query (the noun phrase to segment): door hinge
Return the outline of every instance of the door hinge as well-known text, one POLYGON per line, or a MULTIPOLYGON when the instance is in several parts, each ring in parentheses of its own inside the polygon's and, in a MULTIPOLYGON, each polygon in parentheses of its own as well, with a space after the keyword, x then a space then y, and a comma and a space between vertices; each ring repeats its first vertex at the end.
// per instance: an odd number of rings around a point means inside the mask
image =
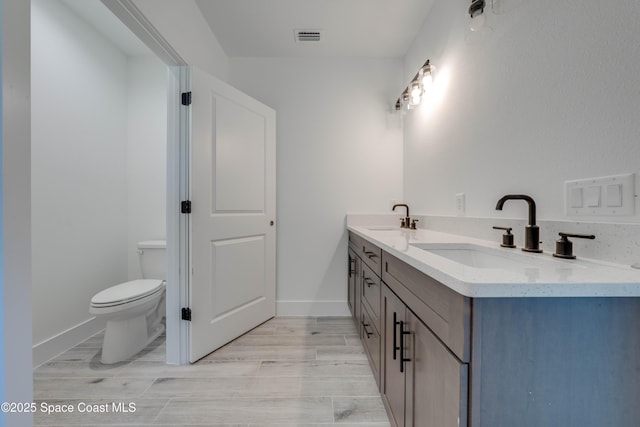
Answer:
POLYGON ((186 321, 190 321, 192 320, 191 313, 191 309, 187 307, 186 308, 182 308, 181 313, 181 319, 186 321))
POLYGON ((181 213, 186 214, 191 214, 191 202, 188 200, 181 202, 181 213))
POLYGON ((183 92, 181 95, 181 104, 185 106, 191 105, 192 101, 192 92, 188 91, 190 92, 183 92))

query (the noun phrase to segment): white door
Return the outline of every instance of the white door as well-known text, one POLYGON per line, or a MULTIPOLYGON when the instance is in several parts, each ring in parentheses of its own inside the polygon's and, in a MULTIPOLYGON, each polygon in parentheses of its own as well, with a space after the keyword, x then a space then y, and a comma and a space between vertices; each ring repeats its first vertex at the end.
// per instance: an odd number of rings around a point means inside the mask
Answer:
POLYGON ((192 316, 189 331, 191 363, 196 361, 275 315, 276 215, 276 170, 275 111, 235 89, 198 69, 191 68, 192 103, 191 108, 191 199, 192 203, 191 226, 191 262, 192 272, 189 297, 192 316))

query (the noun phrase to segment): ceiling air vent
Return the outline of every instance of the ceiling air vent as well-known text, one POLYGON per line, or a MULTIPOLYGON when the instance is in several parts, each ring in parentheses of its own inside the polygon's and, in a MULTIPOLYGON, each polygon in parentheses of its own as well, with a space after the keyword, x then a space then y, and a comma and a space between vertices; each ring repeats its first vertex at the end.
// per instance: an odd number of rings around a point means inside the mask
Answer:
POLYGON ((313 29, 296 29, 295 31, 294 29, 295 39, 296 42, 321 42, 321 30, 313 29))

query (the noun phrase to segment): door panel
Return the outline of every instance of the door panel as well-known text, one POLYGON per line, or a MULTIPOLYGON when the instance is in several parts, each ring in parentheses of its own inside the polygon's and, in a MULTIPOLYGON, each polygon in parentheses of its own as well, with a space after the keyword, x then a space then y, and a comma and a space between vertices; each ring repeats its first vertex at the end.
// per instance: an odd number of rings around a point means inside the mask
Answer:
POLYGON ((215 146, 213 183, 212 187, 215 191, 213 212, 217 213, 232 212, 264 212, 265 206, 265 146, 264 141, 266 124, 265 117, 231 100, 213 95, 214 113, 215 137, 213 142, 215 146))
POLYGON ((410 313, 409 318, 409 329, 412 333, 412 341, 411 362, 407 363, 407 385, 406 398, 407 426, 422 427, 458 427, 467 426, 467 413, 468 365, 459 361, 436 337, 420 320, 410 313))
POLYGON ((192 203, 191 226, 191 274, 189 299, 192 315, 189 331, 191 362, 195 361, 262 323, 275 315, 275 147, 275 111, 198 69, 191 68, 192 103, 191 108, 191 173, 190 190, 192 203))
POLYGON ((264 278, 265 252, 264 236, 252 237, 212 242, 211 261, 213 268, 212 295, 212 321, 235 310, 241 309, 246 305, 256 303, 265 298, 265 282, 264 278), (233 287, 237 282, 245 285, 240 287, 233 287), (246 263, 250 260, 251 268, 247 268, 246 263))

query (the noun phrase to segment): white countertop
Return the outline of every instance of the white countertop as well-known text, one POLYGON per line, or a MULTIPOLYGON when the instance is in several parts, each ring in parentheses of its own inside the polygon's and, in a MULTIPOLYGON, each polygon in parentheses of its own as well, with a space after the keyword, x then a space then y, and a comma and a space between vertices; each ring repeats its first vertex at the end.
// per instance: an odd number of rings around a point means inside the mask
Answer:
POLYGON ((347 225, 347 229, 376 245, 385 251, 444 284, 460 294, 470 297, 628 297, 640 296, 640 270, 626 266, 589 259, 566 260, 553 257, 551 253, 534 254, 523 252, 520 248, 514 249, 501 248, 498 242, 492 242, 423 229, 411 230, 389 227, 347 225), (472 267, 419 248, 413 244, 444 244, 475 245, 481 249, 505 258, 505 268, 482 268, 472 267))

